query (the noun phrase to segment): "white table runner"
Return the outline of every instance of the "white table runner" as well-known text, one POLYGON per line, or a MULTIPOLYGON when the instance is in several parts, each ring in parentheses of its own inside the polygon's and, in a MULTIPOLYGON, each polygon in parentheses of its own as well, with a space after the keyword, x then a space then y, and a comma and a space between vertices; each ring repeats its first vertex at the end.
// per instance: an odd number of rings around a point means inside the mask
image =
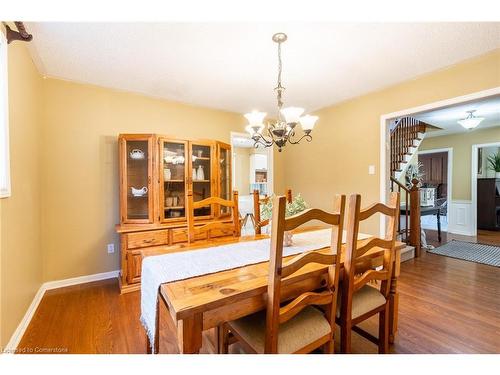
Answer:
MULTIPOLYGON (((154 350, 156 315, 156 303, 158 291, 161 284, 236 268, 267 261, 270 257, 270 238, 261 240, 241 242, 216 246, 195 250, 147 257, 142 261, 141 286, 141 321, 147 332, 152 350, 154 350)), ((293 246, 283 248, 283 257, 293 255, 330 246, 331 236, 331 228, 295 234, 293 238, 293 246)), ((360 234, 358 239, 367 239, 370 235, 360 234)), ((345 243, 346 234, 344 230, 342 242, 345 243)))

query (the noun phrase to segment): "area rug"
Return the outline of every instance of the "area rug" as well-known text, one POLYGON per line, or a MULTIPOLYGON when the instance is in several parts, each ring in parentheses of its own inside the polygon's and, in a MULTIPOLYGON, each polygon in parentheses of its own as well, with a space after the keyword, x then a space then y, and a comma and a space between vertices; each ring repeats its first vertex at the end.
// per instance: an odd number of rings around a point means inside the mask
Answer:
POLYGON ((429 253, 441 255, 464 260, 498 267, 500 267, 500 247, 489 245, 452 240, 454 241, 449 242, 444 245, 428 251, 429 253))

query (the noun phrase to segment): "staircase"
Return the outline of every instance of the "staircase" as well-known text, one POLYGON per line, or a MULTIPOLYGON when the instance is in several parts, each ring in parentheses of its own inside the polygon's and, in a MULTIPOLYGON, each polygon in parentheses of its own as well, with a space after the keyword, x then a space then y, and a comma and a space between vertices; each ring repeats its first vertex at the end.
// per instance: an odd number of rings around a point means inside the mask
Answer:
POLYGON ((403 178, 407 170, 411 160, 417 151, 421 143, 425 136, 426 129, 432 126, 411 117, 404 117, 395 121, 390 128, 390 139, 391 143, 390 166, 391 170, 390 185, 391 191, 396 191, 400 193, 401 199, 401 206, 397 232, 398 236, 398 240, 405 242, 407 246, 401 253, 402 261, 420 256, 421 248, 420 202, 419 181, 415 179, 407 186, 403 178))
POLYGON ((390 134, 391 150, 390 160, 391 166, 391 174, 396 180, 401 181, 401 178, 404 176, 409 165, 409 162, 417 151, 425 135, 427 124, 411 117, 404 117, 395 121, 391 126, 390 134))

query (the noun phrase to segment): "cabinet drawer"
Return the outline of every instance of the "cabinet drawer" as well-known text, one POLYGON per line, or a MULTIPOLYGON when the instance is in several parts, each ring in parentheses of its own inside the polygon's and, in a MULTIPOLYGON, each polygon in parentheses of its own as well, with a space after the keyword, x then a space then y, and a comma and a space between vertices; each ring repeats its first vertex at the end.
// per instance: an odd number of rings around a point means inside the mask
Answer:
POLYGON ((142 257, 141 253, 127 252, 127 282, 130 284, 135 283, 139 283, 141 280, 142 257))
POLYGON ((225 229, 213 229, 210 234, 212 238, 218 237, 231 236, 233 235, 233 230, 228 228, 223 228, 225 229))
POLYGON ((140 232, 134 233, 129 233, 127 236, 127 248, 131 249, 161 245, 167 245, 169 237, 169 230, 159 230, 157 231, 140 232))
MULTIPOLYGON (((171 232, 171 242, 172 244, 179 243, 183 243, 188 242, 188 233, 187 228, 181 228, 177 229, 172 229, 171 232)), ((195 240, 202 240, 207 238, 207 236, 206 232, 202 232, 195 235, 195 240)))

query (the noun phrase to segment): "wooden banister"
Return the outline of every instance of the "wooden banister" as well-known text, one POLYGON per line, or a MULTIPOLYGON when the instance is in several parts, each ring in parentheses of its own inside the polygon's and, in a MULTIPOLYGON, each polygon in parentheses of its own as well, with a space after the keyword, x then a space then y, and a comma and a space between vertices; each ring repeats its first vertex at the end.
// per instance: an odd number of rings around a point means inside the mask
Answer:
POLYGON ((421 248, 421 234, 420 211, 420 195, 418 185, 419 181, 416 179, 412 179, 412 186, 410 190, 410 244, 415 247, 415 256, 418 257, 420 256, 421 248))

